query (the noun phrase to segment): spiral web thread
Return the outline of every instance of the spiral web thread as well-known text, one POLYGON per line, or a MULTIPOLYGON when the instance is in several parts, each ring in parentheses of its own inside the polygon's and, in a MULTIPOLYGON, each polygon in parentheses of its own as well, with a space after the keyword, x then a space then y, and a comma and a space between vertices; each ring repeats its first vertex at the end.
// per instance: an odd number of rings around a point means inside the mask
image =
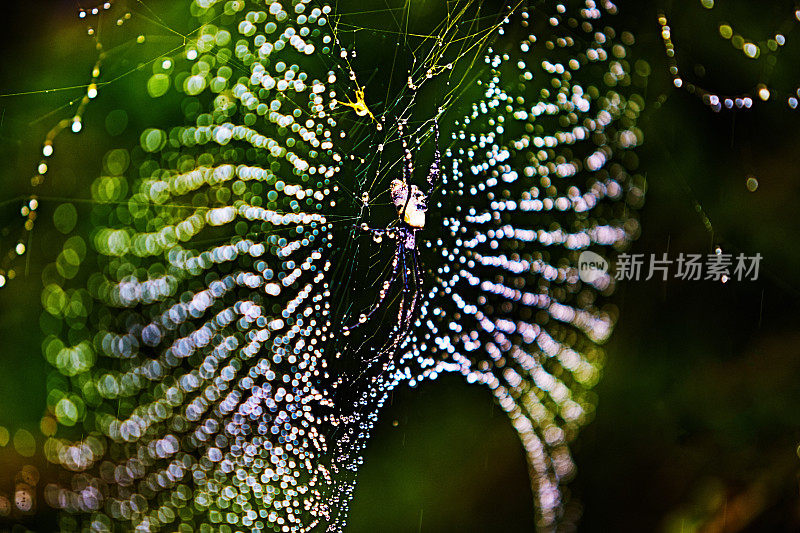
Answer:
MULTIPOLYGON (((142 146, 151 156, 132 178, 126 212, 111 214, 111 224, 95 231, 92 242, 101 257, 102 271, 90 276, 86 288, 70 291, 67 297, 91 300, 94 312, 83 321, 97 332, 82 340, 73 316, 69 340, 47 339, 45 348, 83 388, 61 400, 61 412, 91 408, 82 422, 89 435, 77 442, 52 438, 45 447, 49 459, 77 473, 65 484, 46 487, 47 502, 86 519, 63 516, 61 528, 205 530, 239 528, 287 530, 310 529, 331 517, 321 493, 331 478, 321 460, 327 443, 316 427, 310 404, 323 400, 311 383, 321 364, 319 344, 328 332, 325 272, 331 263, 323 257, 330 223, 321 210, 334 169, 331 139, 337 123, 327 113, 333 96, 326 91, 329 71, 317 61, 317 50, 329 52, 332 40, 324 26, 330 7, 315 7, 304 1, 285 8, 281 3, 245 7, 245 2, 196 2, 201 20, 212 19, 211 9, 235 21, 231 32, 208 22, 186 51, 184 91, 190 95, 215 94, 210 112, 199 115, 194 124, 169 130, 151 129, 142 134, 142 146)), ((96 200, 114 199, 126 178, 111 176, 94 189, 96 200)), ((59 300, 58 287, 47 287, 45 301, 59 300)))
POLYGON ((611 2, 587 2, 570 11, 562 4, 518 10, 501 32, 505 34, 485 57, 487 73, 479 82, 485 93, 472 107, 472 112, 458 123, 447 157, 451 162, 442 198, 445 232, 436 247, 443 260, 429 299, 431 341, 444 356, 432 374, 445 370, 463 373, 468 382, 487 385, 518 431, 528 457, 539 526, 545 530, 568 525, 577 518, 578 509, 564 511, 569 497, 561 485, 572 477, 575 469, 567 445, 593 414, 594 397, 590 390, 599 378, 604 354, 598 344, 608 339, 617 313, 601 299, 613 290, 615 281, 608 273, 589 283, 582 282, 577 267, 579 253, 588 249, 611 258, 614 249, 624 248, 637 236, 638 224, 626 207, 642 203, 644 180, 627 172, 636 162, 630 151, 643 140, 635 124, 645 102, 632 90, 626 43, 633 43, 631 34, 618 34, 603 21, 617 10, 611 2))
MULTIPOLYGON (((615 315, 595 299, 614 287, 608 275, 588 286, 579 280, 575 266, 580 250, 626 246, 638 229, 625 207, 641 201, 640 181, 625 170, 633 165, 627 151, 642 140, 634 122, 643 106, 641 98, 624 96, 631 81, 623 43, 599 18, 615 6, 587 1, 571 10, 560 4, 515 5, 476 76, 483 95, 455 126, 444 159, 445 177, 433 210, 443 229, 422 246, 427 268, 426 297, 411 334, 375 366, 336 375, 334 355, 362 365, 361 344, 339 339, 330 279, 342 261, 334 227, 353 224, 359 215, 334 212, 335 201, 350 194, 338 142, 345 136, 335 117, 337 73, 343 70, 328 20, 332 8, 305 1, 292 3, 196 0, 195 13, 205 23, 176 69, 185 69, 184 93, 208 99, 209 109, 183 128, 145 130, 140 141, 148 157, 125 176, 104 176, 94 185, 95 216, 110 221, 91 235, 100 268, 75 288, 49 285, 42 294, 46 309, 67 324, 65 336, 45 339, 44 353, 68 380, 53 408, 63 428, 44 447, 48 459, 70 472, 44 490, 47 503, 62 510, 62 530, 299 531, 343 529, 364 446, 390 390, 451 371, 488 386, 519 432, 528 456, 540 528, 553 529, 562 517, 566 499, 562 486, 574 469, 566 445, 592 413, 591 387, 599 377, 603 352, 595 345, 609 336, 615 315), (216 15, 232 22, 221 28, 216 15)), ((88 250, 77 245, 71 248, 82 260, 88 250)))

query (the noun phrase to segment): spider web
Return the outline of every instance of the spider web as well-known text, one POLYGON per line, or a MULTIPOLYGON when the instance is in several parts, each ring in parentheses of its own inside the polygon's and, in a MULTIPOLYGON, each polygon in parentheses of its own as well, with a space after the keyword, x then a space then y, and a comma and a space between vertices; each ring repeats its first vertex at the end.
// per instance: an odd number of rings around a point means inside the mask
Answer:
MULTIPOLYGON (((625 46, 633 40, 604 25, 601 18, 615 12, 614 4, 515 3, 499 6, 463 0, 432 6, 428 16, 412 12, 411 6, 365 8, 363 3, 195 2, 192 29, 172 25, 165 14, 140 2, 130 19, 165 31, 160 40, 144 30, 135 41, 172 41, 149 56, 148 92, 166 102, 163 123, 143 128, 138 149, 109 151, 86 204, 92 229, 79 225, 45 278, 42 304, 57 325, 48 328, 42 351, 61 377, 51 380, 49 418, 59 425, 43 445, 48 461, 64 467, 59 479, 47 480, 43 499, 63 511, 61 530, 122 528, 302 530, 343 529, 362 451, 390 390, 451 371, 488 386, 519 431, 529 458, 540 527, 547 529, 576 520, 561 484, 573 474, 567 444, 592 414, 591 387, 599 377, 603 353, 595 346, 609 335, 615 312, 596 300, 614 287, 609 276, 586 287, 574 269, 580 249, 626 246, 638 229, 625 206, 641 202, 642 180, 626 173, 626 152, 642 140, 634 123, 644 103, 632 93, 625 46), (442 127, 446 178, 429 199, 430 230, 419 247, 426 280, 424 305, 413 331, 396 353, 380 354, 397 304, 390 304, 376 326, 357 340, 339 335, 340 327, 374 299, 392 254, 356 228, 363 222, 382 228, 396 216, 387 198, 388 184, 402 166, 400 120, 418 169, 427 170, 434 120, 442 127), (375 40, 393 48, 391 69, 385 64, 375 40), (377 353, 386 357, 377 365, 364 365, 377 353)), ((101 95, 141 70, 119 64, 119 74, 98 85, 101 95)))

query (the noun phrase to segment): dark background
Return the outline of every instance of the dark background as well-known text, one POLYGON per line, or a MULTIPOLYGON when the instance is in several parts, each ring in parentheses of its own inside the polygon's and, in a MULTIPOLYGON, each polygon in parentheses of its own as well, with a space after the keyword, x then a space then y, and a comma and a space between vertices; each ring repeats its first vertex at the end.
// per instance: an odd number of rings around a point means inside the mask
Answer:
MULTIPOLYGON (((647 202, 640 215, 643 231, 631 251, 639 253, 711 253, 717 244, 727 252, 763 255, 759 281, 729 282, 640 281, 623 284, 615 297, 621 319, 608 344, 604 376, 596 390, 600 399, 595 421, 587 426, 573 446, 579 474, 569 487, 585 506, 581 531, 800 531, 797 446, 800 442, 800 293, 797 203, 800 198, 800 115, 785 104, 800 82, 800 38, 792 2, 729 1, 706 10, 698 0, 680 2, 621 1, 615 27, 636 32, 635 57, 647 62, 653 72, 645 95, 648 106, 640 123, 646 138, 638 156, 648 182, 647 202), (767 82, 774 96, 750 110, 713 113, 697 96, 673 88, 656 18, 661 10, 668 14, 683 78, 721 93, 752 92, 759 82, 767 82), (722 21, 758 42, 783 31, 788 41, 771 67, 765 57, 749 60, 717 34, 722 21), (759 181, 758 189, 750 193, 745 183, 751 175, 759 181)), ((504 414, 494 407, 489 393, 453 377, 395 393, 367 450, 351 512, 351 531, 521 531, 533 528, 532 499, 522 447, 504 414)), ((95 56, 73 1, 40 0, 5 4, 0 71, 0 201, 26 194, 46 130, 70 112, 64 106, 82 94, 82 89, 44 93, 44 89, 85 84, 95 56), (28 90, 34 95, 6 96, 28 90)), ((13 434, 23 427, 36 434, 45 407, 48 366, 40 350, 41 272, 64 238, 51 224, 55 200, 43 204, 26 268, 0 292, 0 425, 13 434)), ((63 164, 44 189, 53 197, 81 198, 101 169, 98 154, 132 139, 161 112, 156 105, 130 115, 126 134, 110 139, 103 126, 106 111, 125 106, 126 91, 142 91, 147 77, 134 73, 103 92, 87 111, 84 131, 79 137, 66 133, 57 140, 53 165, 63 164)), ((0 213, 0 253, 18 238, 19 202, 9 201, 0 213)), ((21 464, 41 462, 19 456, 10 443, 0 449, 0 483, 9 488, 21 464)), ((179 17, 170 2, 136 3, 137 12, 179 17)), ((421 6, 411 8, 410 29, 436 13, 421 6)), ((169 45, 169 32, 149 40, 147 46, 169 45)))

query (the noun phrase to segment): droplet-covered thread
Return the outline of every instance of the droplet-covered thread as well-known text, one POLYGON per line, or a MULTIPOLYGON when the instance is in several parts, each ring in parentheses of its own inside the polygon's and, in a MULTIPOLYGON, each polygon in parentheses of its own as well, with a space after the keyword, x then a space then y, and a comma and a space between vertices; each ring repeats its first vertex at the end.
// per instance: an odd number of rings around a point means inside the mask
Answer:
POLYGON ((302 531, 343 529, 363 450, 390 390, 453 371, 488 386, 520 435, 528 457, 540 527, 551 530, 565 515, 564 483, 574 470, 567 446, 594 409, 590 390, 599 378, 603 355, 597 344, 609 336, 616 316, 599 301, 615 284, 608 275, 588 285, 579 280, 575 264, 581 249, 619 249, 635 237, 637 226, 625 206, 641 200, 640 178, 629 176, 627 152, 642 141, 635 123, 644 103, 632 90, 624 40, 600 20, 615 11, 613 4, 515 6, 476 71, 481 93, 463 118, 439 117, 447 138, 441 186, 429 198, 427 222, 418 237, 427 267, 412 325, 377 361, 356 338, 343 342, 330 275, 342 261, 339 224, 352 226, 355 219, 333 209, 350 177, 337 143, 347 135, 333 112, 347 97, 338 93, 337 45, 329 23, 333 8, 306 1, 255 3, 196 0, 194 12, 204 25, 173 65, 183 92, 204 107, 182 126, 149 128, 140 135, 144 160, 94 183, 95 217, 109 221, 89 236, 97 267, 64 286, 48 285, 42 297, 47 311, 64 321, 66 334, 45 339, 44 352, 66 378, 56 405, 62 430, 46 443, 47 458, 71 473, 46 488, 46 502, 62 510, 61 529, 220 531, 302 531), (217 13, 231 23, 217 26, 217 13), (69 304, 78 298, 82 314, 69 304))

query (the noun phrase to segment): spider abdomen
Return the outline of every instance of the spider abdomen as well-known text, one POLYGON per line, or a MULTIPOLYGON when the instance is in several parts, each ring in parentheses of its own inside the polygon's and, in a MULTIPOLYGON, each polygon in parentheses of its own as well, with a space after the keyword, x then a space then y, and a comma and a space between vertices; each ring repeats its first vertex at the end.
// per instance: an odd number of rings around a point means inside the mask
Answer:
POLYGON ((398 216, 408 225, 413 228, 418 229, 424 228, 426 219, 425 214, 427 210, 426 200, 426 196, 418 186, 414 185, 407 186, 405 182, 396 178, 391 184, 390 191, 392 201, 396 207, 398 212, 398 216))

